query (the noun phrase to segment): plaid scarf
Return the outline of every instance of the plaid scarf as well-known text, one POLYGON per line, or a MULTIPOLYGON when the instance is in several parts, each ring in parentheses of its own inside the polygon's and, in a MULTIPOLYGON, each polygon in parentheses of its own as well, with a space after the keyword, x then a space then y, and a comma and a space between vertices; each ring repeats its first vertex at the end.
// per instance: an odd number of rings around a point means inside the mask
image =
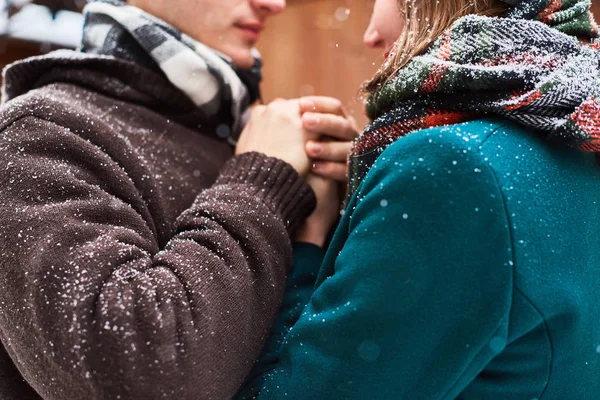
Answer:
POLYGON ((227 139, 234 144, 245 123, 244 114, 250 105, 259 98, 259 85, 261 78, 261 62, 257 52, 254 67, 248 71, 237 70, 229 58, 198 42, 164 22, 138 8, 130 6, 119 0, 97 0, 88 4, 84 10, 85 20, 81 51, 92 54, 107 55, 137 63, 164 75, 171 83, 185 94, 202 112, 210 126, 216 126, 216 136, 227 139))
POLYGON ((598 32, 589 10, 591 0, 504 0, 512 6, 504 18, 491 18, 472 15, 459 19, 423 54, 415 57, 367 101, 367 113, 373 121, 356 141, 350 159, 350 194, 355 190, 379 155, 394 141, 412 132, 426 128, 463 122, 491 115, 501 116, 517 122, 548 138, 585 151, 600 152, 600 55, 597 42, 598 32))

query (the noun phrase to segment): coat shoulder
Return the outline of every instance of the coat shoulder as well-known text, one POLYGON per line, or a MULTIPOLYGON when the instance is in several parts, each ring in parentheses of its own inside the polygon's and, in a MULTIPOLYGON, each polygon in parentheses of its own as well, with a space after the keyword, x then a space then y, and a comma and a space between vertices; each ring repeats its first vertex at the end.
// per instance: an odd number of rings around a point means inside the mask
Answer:
POLYGON ((4 103, 0 109, 0 131, 4 130, 13 123, 27 117, 43 120, 68 128, 72 126, 88 122, 92 119, 99 119, 100 111, 94 98, 96 93, 76 85, 59 83, 41 87, 14 98, 4 103))

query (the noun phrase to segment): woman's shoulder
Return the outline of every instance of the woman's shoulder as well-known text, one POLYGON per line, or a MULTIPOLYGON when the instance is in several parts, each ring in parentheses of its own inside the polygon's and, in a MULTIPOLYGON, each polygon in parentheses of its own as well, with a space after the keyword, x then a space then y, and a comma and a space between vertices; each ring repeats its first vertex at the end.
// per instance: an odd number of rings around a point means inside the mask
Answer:
POLYGON ((446 181, 464 178, 466 173, 471 177, 474 172, 479 172, 484 166, 488 166, 493 152, 487 142, 498 140, 494 136, 507 136, 506 131, 514 131, 518 134, 524 136, 518 127, 512 126, 510 122, 498 119, 483 119, 475 121, 425 129, 412 133, 392 143, 377 159, 371 168, 363 183, 363 189, 371 183, 378 182, 385 179, 401 179, 400 175, 411 175, 409 179, 420 180, 423 184, 432 183, 441 180, 446 181))
MULTIPOLYGON (((357 202, 369 197, 401 198, 405 201, 410 198, 434 198, 433 204, 457 204, 477 202, 486 204, 492 197, 495 204, 489 204, 487 209, 502 210, 532 222, 545 209, 536 207, 541 203, 547 208, 560 208, 567 198, 600 198, 600 169, 593 154, 555 144, 511 121, 499 119, 483 119, 465 123, 422 130, 406 136, 392 144, 380 155, 359 187, 353 201, 357 202)), ((476 209, 484 209, 476 205, 476 209)))
POLYGON ((547 140, 537 133, 506 119, 496 118, 487 118, 462 123, 425 129, 413 133, 394 142, 376 160, 365 180, 381 178, 380 174, 396 174, 406 173, 408 167, 421 166, 434 173, 427 178, 431 181, 442 179, 456 180, 466 176, 452 172, 469 172, 467 178, 471 177, 471 172, 478 171, 484 167, 497 176, 503 176, 517 170, 524 171, 543 168, 552 168, 558 165, 565 164, 575 168, 580 167, 587 169, 596 164, 593 154, 555 144, 547 140), (434 172, 444 170, 441 175, 434 172))
POLYGON ((446 157, 450 154, 462 152, 464 154, 479 155, 485 157, 491 155, 494 146, 518 146, 526 143, 535 146, 541 145, 539 138, 525 128, 508 120, 497 118, 487 118, 462 123, 429 128, 412 133, 391 144, 382 154, 378 161, 379 165, 384 160, 417 153, 426 154, 432 157, 446 157))
POLYGON ((482 120, 468 123, 423 130, 404 137, 388 147, 374 163, 347 208, 355 224, 366 218, 382 216, 387 220, 405 221, 413 218, 424 226, 428 223, 440 230, 442 226, 450 232, 454 232, 462 226, 465 219, 496 218, 499 233, 505 231, 506 221, 496 212, 504 210, 502 191, 496 178, 497 173, 490 165, 490 151, 483 149, 491 137, 504 128, 504 123, 490 120, 482 120))

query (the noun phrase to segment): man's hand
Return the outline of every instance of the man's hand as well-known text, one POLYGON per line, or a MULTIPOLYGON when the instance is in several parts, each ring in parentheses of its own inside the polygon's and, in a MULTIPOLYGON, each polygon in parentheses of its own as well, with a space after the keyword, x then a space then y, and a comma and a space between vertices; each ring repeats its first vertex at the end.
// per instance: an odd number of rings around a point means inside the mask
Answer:
POLYGON ((316 139, 316 135, 310 133, 303 129, 298 100, 276 100, 266 106, 261 105, 254 108, 250 119, 239 139, 236 148, 236 154, 255 151, 280 159, 292 165, 301 176, 306 176, 310 168, 310 161, 305 150, 307 140, 316 139))

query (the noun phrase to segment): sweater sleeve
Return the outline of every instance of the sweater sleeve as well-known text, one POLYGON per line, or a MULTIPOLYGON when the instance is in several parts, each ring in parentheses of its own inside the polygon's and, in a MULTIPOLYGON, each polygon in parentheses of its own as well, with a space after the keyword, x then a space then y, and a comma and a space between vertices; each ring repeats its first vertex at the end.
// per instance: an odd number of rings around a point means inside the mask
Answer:
POLYGON ((494 174, 477 143, 463 141, 461 135, 450 132, 445 135, 414 134, 398 141, 382 154, 348 207, 342 226, 348 227, 345 232, 338 230, 327 256, 313 295, 298 321, 285 338, 277 367, 265 379, 259 399, 409 399, 454 399, 506 345, 512 290, 512 262, 510 234, 503 199, 494 174), (336 255, 328 266, 329 254, 336 255))
POLYGON ((232 158, 225 166, 215 184, 198 195, 194 203, 177 218, 171 237, 159 238, 155 211, 161 204, 148 204, 141 193, 150 189, 141 173, 123 168, 102 147, 61 126, 28 116, 7 127, 0 138, 0 208, 2 212, 0 219, 0 335, 4 346, 25 379, 45 400, 74 399, 221 399, 233 396, 261 351, 278 308, 291 258, 290 233, 314 207, 314 193, 292 168, 284 162, 251 152, 232 158), (143 177, 134 182, 131 174, 143 177))
POLYGON ((245 383, 235 398, 239 400, 251 399, 257 395, 263 383, 264 378, 276 367, 279 360, 279 354, 286 335, 297 321, 302 311, 308 302, 313 292, 317 274, 323 258, 324 252, 323 248, 310 243, 298 242, 294 244, 293 268, 287 279, 282 305, 275 319, 270 336, 259 358, 254 366, 245 383))

